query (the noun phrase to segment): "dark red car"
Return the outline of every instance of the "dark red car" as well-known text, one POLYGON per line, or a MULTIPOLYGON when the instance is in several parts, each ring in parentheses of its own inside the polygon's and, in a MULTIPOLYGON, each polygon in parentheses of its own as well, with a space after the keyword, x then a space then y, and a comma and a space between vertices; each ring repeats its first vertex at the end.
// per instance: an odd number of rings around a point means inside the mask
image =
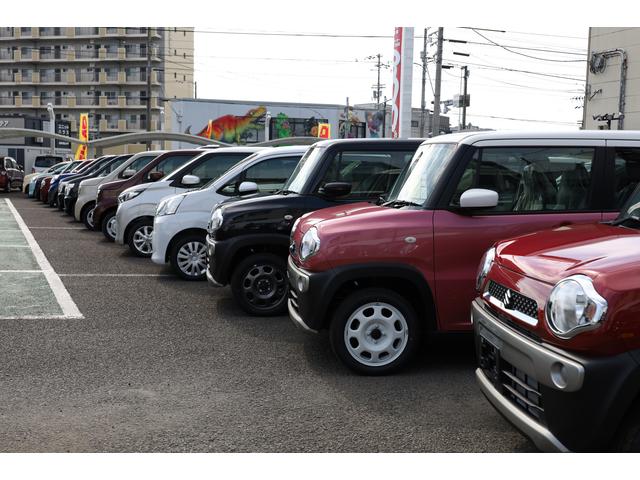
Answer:
POLYGON ((24 172, 21 166, 11 157, 0 157, 0 190, 4 190, 5 192, 9 192, 15 188, 21 188, 24 177, 24 172))
POLYGON ((476 295, 475 282, 478 264, 484 252, 498 240, 547 228, 612 219, 640 178, 640 142, 630 148, 629 142, 638 132, 581 131, 565 133, 482 132, 440 136, 426 141, 417 151, 404 177, 394 188, 388 200, 380 205, 356 204, 315 211, 304 216, 293 230, 288 269, 290 286, 289 313, 295 323, 309 331, 328 329, 333 350, 347 366, 360 373, 379 374, 392 372, 407 362, 427 332, 469 332, 472 328, 468 306, 476 295))
POLYGON ((497 410, 534 441, 540 449, 551 451, 603 451, 608 449, 640 452, 640 249, 640 189, 637 189, 616 221, 610 223, 560 227, 500 242, 486 254, 479 272, 478 285, 479 297, 471 304, 479 364, 476 376, 483 392, 497 410))
POLYGON ((201 154, 203 150, 188 150, 158 151, 158 156, 135 174, 129 178, 103 184, 98 187, 96 206, 94 210, 94 222, 95 228, 101 230, 108 240, 114 241, 116 233, 116 220, 115 216, 118 205, 118 195, 127 188, 144 183, 156 181, 170 173, 190 160, 197 155, 201 154))

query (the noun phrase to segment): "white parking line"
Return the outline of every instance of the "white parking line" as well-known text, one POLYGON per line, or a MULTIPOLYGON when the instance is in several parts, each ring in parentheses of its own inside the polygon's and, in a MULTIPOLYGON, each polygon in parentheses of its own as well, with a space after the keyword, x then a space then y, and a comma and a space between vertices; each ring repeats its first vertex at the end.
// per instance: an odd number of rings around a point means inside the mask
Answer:
POLYGON ((166 274, 120 274, 98 273, 79 273, 73 274, 57 274, 61 277, 175 277, 174 275, 166 274))
POLYGON ((38 229, 51 230, 87 230, 86 227, 52 227, 43 226, 39 227, 29 227, 30 230, 38 229))
MULTIPOLYGON (((9 199, 5 199, 7 204, 32 251, 32 252, 46 279, 63 313, 60 318, 71 319, 80 319, 84 318, 59 277, 54 270, 28 228, 22 218, 9 199)), ((53 318, 49 316, 40 316, 36 318, 53 318)))

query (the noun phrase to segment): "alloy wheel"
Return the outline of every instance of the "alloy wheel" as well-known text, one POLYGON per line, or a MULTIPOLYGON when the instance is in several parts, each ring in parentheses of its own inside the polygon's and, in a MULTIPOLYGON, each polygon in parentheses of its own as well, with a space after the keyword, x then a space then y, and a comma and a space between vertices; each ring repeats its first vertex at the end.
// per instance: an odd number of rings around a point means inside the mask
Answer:
POLYGON ((195 241, 190 241, 181 246, 177 253, 177 260, 178 268, 186 275, 192 277, 199 277, 205 274, 207 266, 206 259, 206 247, 204 243, 195 241))
POLYGON ((95 207, 91 209, 90 209, 86 216, 87 224, 92 228, 94 228, 95 227, 94 222, 94 211, 95 207))
POLYGON ((145 225, 135 230, 133 234, 133 243, 136 249, 141 253, 145 255, 150 255, 152 252, 152 240, 153 226, 145 225))
POLYGON ((116 218, 114 214, 110 219, 109 217, 107 224, 106 229, 109 236, 113 239, 115 239, 117 234, 116 225, 116 218))

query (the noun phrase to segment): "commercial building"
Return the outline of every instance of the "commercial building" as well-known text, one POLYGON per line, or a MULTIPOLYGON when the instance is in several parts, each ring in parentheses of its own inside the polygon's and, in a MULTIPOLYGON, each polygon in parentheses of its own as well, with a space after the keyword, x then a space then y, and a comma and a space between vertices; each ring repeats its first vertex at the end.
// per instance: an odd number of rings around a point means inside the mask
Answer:
MULTIPOLYGON (((391 107, 387 105, 386 114, 374 104, 366 104, 350 106, 347 114, 346 105, 330 104, 272 102, 205 99, 176 99, 168 103, 171 131, 177 133, 188 133, 205 136, 214 140, 230 143, 248 144, 262 142, 266 138, 273 139, 291 136, 316 136, 318 123, 328 123, 331 127, 331 138, 374 138, 391 136, 391 107)), ((420 109, 414 109, 412 117, 412 136, 419 137, 420 109)), ((441 127, 445 133, 449 131, 449 117, 441 117, 441 127)), ((431 123, 431 113, 429 112, 425 131, 429 131, 431 123)), ((178 142, 174 142, 175 148, 182 145, 178 142)))
MULTIPOLYGON (((164 98, 192 98, 194 89, 193 66, 194 44, 193 29, 189 27, 43 27, 0 27, 0 114, 19 114, 48 119, 47 104, 51 103, 55 110, 56 119, 70 121, 72 135, 77 136, 79 113, 88 113, 90 122, 90 139, 151 129, 155 130, 164 129, 164 98), (151 104, 151 115, 148 119, 147 101, 151 104), (151 65, 151 76, 147 76, 147 63, 151 65), (150 96, 146 98, 150 82, 150 96)), ((145 145, 133 145, 113 149, 135 151, 143 149, 145 145)))
POLYGON ((605 27, 589 28, 589 43, 588 47, 589 57, 584 104, 583 129, 611 129, 640 130, 640 28, 605 27))

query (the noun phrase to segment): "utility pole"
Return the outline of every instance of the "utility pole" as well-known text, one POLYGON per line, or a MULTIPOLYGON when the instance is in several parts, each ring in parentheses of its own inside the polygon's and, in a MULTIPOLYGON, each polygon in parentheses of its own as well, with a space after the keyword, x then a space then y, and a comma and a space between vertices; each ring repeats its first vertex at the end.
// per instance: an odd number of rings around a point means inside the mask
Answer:
MULTIPOLYGON (((147 31, 147 90, 146 94, 147 100, 146 110, 147 122, 147 131, 150 132, 151 130, 151 99, 152 89, 151 74, 152 70, 151 65, 151 27, 147 26, 147 31)), ((147 142, 147 149, 150 150, 151 148, 151 142, 149 139, 147 142)))
POLYGON ((441 88, 442 66, 443 35, 443 27, 438 27, 438 35, 436 59, 436 76, 435 80, 434 103, 432 129, 432 136, 434 137, 440 135, 440 100, 441 88))
POLYGON ((466 65, 462 67, 463 71, 463 98, 462 119, 461 130, 466 129, 466 119, 467 97, 467 88, 468 72, 468 68, 466 65))
POLYGON ((350 127, 349 104, 349 97, 346 97, 345 119, 345 126, 344 137, 342 138, 349 138, 350 131, 350 127))
POLYGON ((381 86, 380 82, 381 62, 381 55, 379 52, 377 55, 377 75, 376 96, 376 110, 379 110, 380 104, 381 86))
POLYGON ((427 33, 428 29, 426 27, 424 30, 423 49, 421 53, 422 65, 422 85, 421 100, 420 123, 420 132, 419 136, 424 139, 425 133, 426 104, 425 94, 426 96, 426 84, 427 62, 427 33))

